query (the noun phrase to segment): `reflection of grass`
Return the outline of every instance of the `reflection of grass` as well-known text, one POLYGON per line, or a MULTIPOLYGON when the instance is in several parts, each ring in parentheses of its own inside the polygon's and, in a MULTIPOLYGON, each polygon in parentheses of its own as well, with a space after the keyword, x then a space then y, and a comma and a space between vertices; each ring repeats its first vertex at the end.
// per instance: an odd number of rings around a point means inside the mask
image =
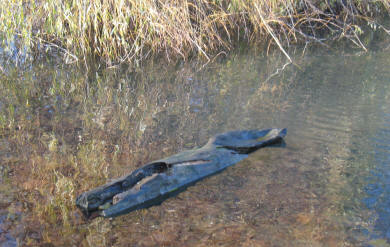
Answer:
MULTIPOLYGON (((45 237, 45 242, 51 242, 61 236, 66 236, 74 233, 74 227, 80 216, 75 216, 75 200, 77 193, 77 188, 81 186, 85 189, 93 187, 104 182, 107 175, 107 168, 100 149, 101 145, 95 144, 93 142, 80 145, 78 153, 74 155, 69 154, 65 155, 59 154, 57 149, 50 148, 52 141, 48 141, 48 151, 45 158, 35 157, 32 158, 33 166, 31 178, 23 183, 24 188, 30 191, 38 191, 26 200, 34 204, 31 214, 39 219, 40 223, 46 228, 46 233, 49 233, 45 237), (55 231, 49 230, 54 226, 55 231)), ((15 179, 18 180, 27 175, 21 174, 17 174, 21 177, 15 179)))
POLYGON ((11 173, 6 180, 18 192, 12 193, 22 204, 25 216, 19 223, 42 233, 39 239, 28 236, 20 241, 33 245, 52 243, 59 246, 109 246, 148 245, 153 246, 198 244, 207 246, 228 243, 234 246, 267 246, 280 240, 285 247, 293 242, 298 246, 311 244, 337 246, 347 235, 344 224, 347 203, 356 204, 344 199, 354 193, 342 191, 350 188, 341 172, 342 164, 336 157, 344 157, 350 154, 336 145, 329 151, 334 155, 328 159, 330 170, 322 170, 325 161, 318 151, 312 150, 314 143, 306 143, 304 156, 296 145, 289 149, 276 150, 269 149, 225 172, 219 176, 209 178, 176 197, 165 201, 161 206, 135 212, 113 220, 99 219, 84 223, 74 205, 76 195, 126 173, 145 163, 180 151, 189 142, 191 148, 203 144, 212 134, 234 129, 270 127, 281 112, 290 105, 290 97, 296 97, 295 70, 292 66, 267 81, 268 75, 286 62, 283 56, 274 56, 263 63, 250 54, 229 58, 197 74, 191 66, 181 66, 179 70, 163 65, 151 65, 143 72, 122 74, 107 70, 85 75, 76 71, 68 71, 44 66, 23 72, 23 76, 11 74, 6 80, 0 80, 0 99, 2 106, 0 113, 4 120, 0 129, 0 138, 7 140, 7 155, 4 165, 11 173), (275 163, 266 162, 281 153, 295 150, 295 154, 287 153, 275 163))
MULTIPOLYGON (((0 116, 2 116, 0 138, 5 138, 10 147, 5 167, 15 172, 7 181, 21 191, 25 191, 28 196, 20 196, 19 192, 14 196, 26 204, 27 217, 23 218, 23 224, 41 229, 40 241, 67 244, 71 242, 72 236, 76 235, 76 242, 82 242, 86 234, 86 245, 97 242, 106 243, 107 239, 102 235, 110 231, 110 226, 101 227, 101 223, 84 228, 80 225, 81 217, 74 205, 75 197, 81 192, 107 182, 108 178, 118 177, 140 165, 178 151, 185 144, 191 143, 192 147, 201 145, 211 134, 203 131, 217 128, 219 119, 224 119, 224 109, 236 100, 249 101, 246 97, 239 96, 233 93, 240 84, 234 81, 221 82, 218 78, 213 78, 214 82, 194 86, 194 82, 186 79, 197 77, 190 66, 184 67, 176 77, 171 76, 177 74, 176 68, 155 67, 151 66, 146 72, 139 72, 137 76, 106 71, 99 74, 95 84, 90 83, 87 90, 84 82, 90 79, 77 72, 67 72, 56 69, 50 70, 43 66, 24 72, 22 77, 10 73, 0 84, 0 95, 2 106, 0 116), (192 111, 190 98, 208 98, 212 93, 216 104, 206 105, 203 100, 198 107, 202 114, 192 111), (226 93, 223 97, 227 102, 220 101, 219 88, 222 84, 226 93), (175 83, 165 83, 167 78, 173 79, 175 83), (207 117, 211 114, 219 114, 215 119, 207 117), (192 133, 203 133, 199 138, 192 133)), ((256 87, 258 75, 250 72, 244 80, 249 80, 251 87, 256 87)), ((237 72, 228 67, 229 61, 219 67, 227 77, 237 72)), ((37 244, 37 240, 26 236, 25 243, 37 244)), ((160 233, 155 233, 156 239, 164 238, 160 233)), ((135 214, 141 218, 143 210, 135 214)), ((236 110, 228 108, 232 113, 236 110)))
POLYGON ((254 43, 265 43, 271 40, 283 50, 280 40, 291 42, 299 40, 319 41, 318 33, 325 29, 333 34, 338 33, 340 37, 348 37, 359 45, 364 45, 356 38, 362 31, 355 20, 368 21, 376 27, 368 17, 385 14, 389 6, 387 0, 368 1, 350 0, 345 2, 335 1, 274 0, 270 1, 224 0, 173 1, 163 0, 155 1, 150 0, 138 1, 127 0, 114 1, 108 0, 87 2, 79 0, 74 1, 66 0, 39 1, 5 0, 0 3, 0 31, 11 46, 17 39, 24 46, 36 51, 54 48, 65 54, 68 62, 96 55, 109 64, 126 61, 137 63, 152 55, 164 54, 167 58, 180 57, 185 59, 194 54, 207 58, 211 52, 221 49, 228 50, 238 42, 245 40, 254 43))

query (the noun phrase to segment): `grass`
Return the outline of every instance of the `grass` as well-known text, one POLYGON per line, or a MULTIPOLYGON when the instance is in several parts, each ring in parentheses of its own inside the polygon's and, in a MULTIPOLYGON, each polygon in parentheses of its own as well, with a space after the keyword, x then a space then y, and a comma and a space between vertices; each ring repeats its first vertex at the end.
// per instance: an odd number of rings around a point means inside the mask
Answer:
POLYGON ((292 43, 301 42, 324 42, 324 30, 328 39, 347 38, 365 50, 364 44, 358 39, 362 30, 359 24, 369 23, 372 28, 381 28, 388 32, 378 21, 382 16, 388 15, 390 8, 389 0, 378 0, 374 1, 364 0, 327 1, 323 0, 229 0, 120 0, 116 1, 108 0, 95 1, 67 0, 34 1, 30 0, 0 0, 0 28, 5 46, 14 53, 38 55, 53 50, 62 53, 66 62, 86 61, 91 57, 99 59, 109 65, 125 62, 136 65, 148 58, 164 57, 170 61, 178 58, 185 59, 194 56, 204 57, 207 61, 213 55, 228 51, 241 42, 265 46, 276 45, 289 57, 284 48, 292 43))

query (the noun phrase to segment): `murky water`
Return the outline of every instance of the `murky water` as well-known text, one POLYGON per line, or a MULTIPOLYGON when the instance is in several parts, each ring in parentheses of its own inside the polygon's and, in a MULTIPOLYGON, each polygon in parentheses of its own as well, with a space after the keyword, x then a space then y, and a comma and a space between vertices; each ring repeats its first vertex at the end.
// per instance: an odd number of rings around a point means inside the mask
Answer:
POLYGON ((344 50, 307 52, 297 51, 294 59, 298 65, 285 65, 286 59, 281 55, 264 56, 251 52, 243 52, 213 62, 201 69, 199 64, 190 63, 173 66, 162 64, 150 64, 141 71, 114 69, 81 71, 62 65, 49 65, 50 61, 30 66, 23 71, 10 65, 2 65, 0 88, 0 160, 1 164, 0 205, 0 246, 279 246, 390 246, 390 50, 382 49, 365 53, 344 50), (128 214, 111 220, 98 218, 86 222, 73 204, 78 194, 126 173, 150 161, 204 144, 214 134, 236 129, 268 128, 269 127, 287 127, 286 148, 262 148, 245 160, 217 175, 201 181, 176 197, 168 199, 160 205, 128 214))

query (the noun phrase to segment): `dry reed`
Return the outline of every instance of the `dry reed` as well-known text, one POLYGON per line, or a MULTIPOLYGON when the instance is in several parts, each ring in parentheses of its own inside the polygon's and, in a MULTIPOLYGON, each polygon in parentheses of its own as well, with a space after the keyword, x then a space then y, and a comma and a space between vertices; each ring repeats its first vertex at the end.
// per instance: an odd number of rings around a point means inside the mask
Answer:
POLYGON ((44 1, 22 0, 0 0, 0 32, 3 37, 3 42, 7 48, 16 48, 17 52, 27 54, 37 54, 53 49, 65 54, 65 62, 84 61, 91 57, 98 58, 109 65, 125 62, 136 64, 150 57, 165 57, 169 60, 178 58, 186 59, 193 55, 209 59, 210 55, 229 50, 242 41, 256 45, 266 45, 275 44, 288 56, 283 47, 299 41, 308 42, 322 42, 325 29, 328 39, 346 37, 364 49, 364 45, 359 39, 361 21, 368 23, 373 27, 385 28, 376 22, 382 16, 388 15, 390 8, 388 0, 371 1, 367 0, 267 0, 145 0, 101 0, 97 1, 75 0, 52 0, 44 1))

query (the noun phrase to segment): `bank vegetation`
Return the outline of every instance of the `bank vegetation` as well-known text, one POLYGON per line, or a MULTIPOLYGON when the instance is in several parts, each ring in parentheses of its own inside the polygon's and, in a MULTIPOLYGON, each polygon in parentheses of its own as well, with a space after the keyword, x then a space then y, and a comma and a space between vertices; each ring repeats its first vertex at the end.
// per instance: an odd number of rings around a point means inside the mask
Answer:
POLYGON ((90 58, 96 58, 109 65, 125 62, 136 65, 148 58, 164 57, 169 60, 186 59, 199 56, 209 60, 216 55, 225 53, 242 43, 265 48, 276 47, 284 51, 291 43, 318 43, 345 38, 365 50, 365 46, 358 37, 363 33, 362 26, 369 26, 374 29, 378 28, 390 33, 379 21, 389 15, 390 7, 389 0, 115 0, 47 0, 0 0, 0 31, 4 49, 13 55, 34 57, 47 52, 58 52, 64 56, 66 62, 86 61, 90 58))

